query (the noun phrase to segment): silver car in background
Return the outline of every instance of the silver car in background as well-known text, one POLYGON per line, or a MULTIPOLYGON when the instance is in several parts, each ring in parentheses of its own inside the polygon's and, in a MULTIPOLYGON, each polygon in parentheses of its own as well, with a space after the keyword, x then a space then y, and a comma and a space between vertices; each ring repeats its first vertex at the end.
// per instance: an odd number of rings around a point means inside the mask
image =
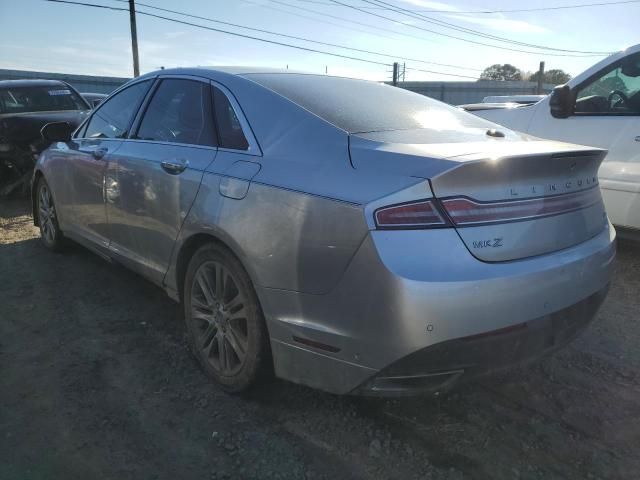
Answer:
POLYGON ((34 217, 46 246, 57 251, 67 236, 112 261, 121 262, 166 290, 173 299, 181 301, 192 348, 205 371, 228 391, 244 391, 272 369, 281 378, 340 394, 399 394, 442 390, 458 380, 530 360, 565 344, 589 324, 606 295, 615 257, 615 232, 606 217, 596 175, 606 151, 538 139, 518 134, 426 97, 386 85, 352 79, 257 69, 197 69, 159 70, 131 81, 107 98, 73 134, 65 123, 48 124, 42 134, 54 144, 40 156, 33 181, 34 217))

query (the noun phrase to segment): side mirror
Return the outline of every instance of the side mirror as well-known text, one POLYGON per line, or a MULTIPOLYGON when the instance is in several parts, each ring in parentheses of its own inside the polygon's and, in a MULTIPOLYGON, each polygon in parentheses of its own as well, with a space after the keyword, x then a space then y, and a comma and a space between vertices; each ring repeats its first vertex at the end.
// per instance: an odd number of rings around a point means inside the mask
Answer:
POLYGON ((552 92, 549 103, 551 115, 555 118, 568 118, 573 113, 574 103, 573 94, 570 87, 567 85, 561 85, 555 87, 552 92))
POLYGON ((44 139, 53 142, 67 142, 71 140, 71 135, 73 131, 71 125, 67 122, 53 122, 45 125, 41 130, 41 134, 44 139))

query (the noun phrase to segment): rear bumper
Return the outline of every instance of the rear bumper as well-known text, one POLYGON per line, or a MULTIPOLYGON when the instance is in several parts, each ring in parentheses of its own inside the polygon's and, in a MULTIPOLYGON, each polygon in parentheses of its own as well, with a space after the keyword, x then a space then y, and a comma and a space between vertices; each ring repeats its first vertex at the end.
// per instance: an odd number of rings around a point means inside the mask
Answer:
POLYGON ((262 289, 260 293, 270 332, 276 374, 280 377, 335 393, 363 392, 374 387, 382 391, 380 379, 386 376, 408 376, 459 369, 470 375, 482 370, 487 371, 538 356, 570 339, 572 329, 581 330, 595 314, 612 276, 615 256, 615 231, 609 225, 597 236, 579 245, 549 254, 510 262, 484 263, 471 256, 453 229, 401 231, 373 231, 358 250, 337 286, 327 295, 312 295, 280 290, 262 289), (520 351, 501 351, 482 336, 501 342, 519 330, 520 351))
POLYGON ((448 341, 422 349, 403 358, 385 368, 354 391, 355 394, 372 395, 403 395, 445 391, 460 381, 531 362, 562 347, 571 341, 585 329, 593 319, 604 300, 608 290, 608 286, 578 303, 549 315, 502 329, 448 341))

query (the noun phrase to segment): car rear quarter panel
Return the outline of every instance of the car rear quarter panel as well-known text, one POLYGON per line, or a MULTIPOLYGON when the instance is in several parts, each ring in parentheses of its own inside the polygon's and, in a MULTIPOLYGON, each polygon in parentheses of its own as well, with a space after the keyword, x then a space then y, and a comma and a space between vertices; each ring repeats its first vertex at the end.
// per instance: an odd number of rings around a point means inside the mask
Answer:
POLYGON ((358 205, 253 182, 244 198, 239 200, 221 196, 219 191, 220 183, 224 176, 208 173, 204 177, 198 196, 181 233, 180 243, 184 244, 192 235, 209 234, 217 238, 231 248, 241 261, 257 286, 319 294, 328 292, 337 282, 368 231, 362 210, 358 205))

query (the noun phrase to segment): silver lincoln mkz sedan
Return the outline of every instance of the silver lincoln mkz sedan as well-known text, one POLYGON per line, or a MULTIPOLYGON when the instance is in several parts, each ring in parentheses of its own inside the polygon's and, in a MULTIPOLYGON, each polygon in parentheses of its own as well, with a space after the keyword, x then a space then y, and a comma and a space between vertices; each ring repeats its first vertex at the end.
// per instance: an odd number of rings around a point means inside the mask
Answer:
POLYGON ((563 345, 587 326, 605 297, 615 260, 615 233, 605 214, 597 181, 597 171, 606 151, 541 140, 509 131, 447 105, 398 88, 360 80, 259 69, 202 69, 164 70, 136 78, 108 97, 73 134, 64 122, 44 126, 43 136, 54 143, 39 158, 33 181, 34 218, 47 248, 58 250, 67 236, 109 260, 121 262, 166 290, 171 297, 182 302, 192 348, 205 371, 227 391, 243 391, 272 369, 279 377, 335 393, 390 394, 440 390, 464 378, 530 360, 563 345))

